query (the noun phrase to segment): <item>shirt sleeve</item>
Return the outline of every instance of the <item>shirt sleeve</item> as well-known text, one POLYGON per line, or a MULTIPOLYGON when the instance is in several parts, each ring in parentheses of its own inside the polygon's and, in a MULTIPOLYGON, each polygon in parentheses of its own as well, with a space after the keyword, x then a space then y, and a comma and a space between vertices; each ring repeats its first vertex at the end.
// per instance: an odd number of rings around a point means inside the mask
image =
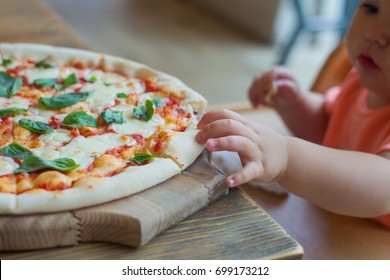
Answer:
POLYGON ((332 113, 338 98, 340 94, 344 89, 345 88, 349 86, 351 82, 353 83, 357 78, 358 80, 358 72, 353 67, 350 72, 347 75, 345 79, 342 83, 341 85, 332 87, 328 89, 325 93, 325 105, 324 103, 325 108, 325 112, 329 115, 333 114, 332 113))

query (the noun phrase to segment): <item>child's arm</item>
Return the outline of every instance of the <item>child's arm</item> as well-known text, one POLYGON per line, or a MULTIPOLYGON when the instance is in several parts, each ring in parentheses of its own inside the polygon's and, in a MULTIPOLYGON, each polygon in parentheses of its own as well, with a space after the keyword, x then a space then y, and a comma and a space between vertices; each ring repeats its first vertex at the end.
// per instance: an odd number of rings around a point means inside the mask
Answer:
POLYGON ((290 191, 302 197, 323 208, 336 213, 360 217, 373 217, 390 213, 390 160, 384 156, 358 152, 332 149, 317 145, 295 138, 286 138, 286 142, 288 153, 288 166, 279 183, 290 191))
POLYGON ((226 150, 238 153, 244 169, 227 177, 227 184, 232 187, 242 184, 253 179, 260 182, 278 182, 289 191, 309 200, 313 203, 330 211, 347 215, 363 217, 372 217, 390 213, 390 161, 382 156, 363 153, 331 149, 296 138, 283 136, 268 128, 249 121, 236 113, 226 110, 208 112, 199 123, 201 130, 197 136, 198 142, 205 143, 208 150, 213 151, 226 150))
POLYGON ((300 89, 297 82, 288 70, 281 67, 277 67, 269 71, 254 79, 248 93, 249 99, 254 107, 261 105, 270 105, 276 110, 292 133, 298 137, 310 141, 318 143, 323 139, 328 120, 323 104, 324 100, 323 95, 311 93, 303 93, 300 89), (267 94, 271 91, 274 86, 277 94, 272 97, 271 103, 267 103, 267 94))

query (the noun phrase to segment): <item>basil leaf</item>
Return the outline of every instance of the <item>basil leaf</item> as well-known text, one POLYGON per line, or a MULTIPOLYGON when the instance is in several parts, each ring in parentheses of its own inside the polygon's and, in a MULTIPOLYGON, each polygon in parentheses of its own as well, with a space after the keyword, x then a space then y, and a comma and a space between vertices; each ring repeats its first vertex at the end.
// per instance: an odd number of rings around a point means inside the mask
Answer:
POLYGON ((142 164, 146 161, 147 161, 156 157, 156 156, 150 154, 136 153, 135 153, 133 158, 131 160, 130 158, 130 163, 133 163, 142 164))
POLYGON ((0 71, 0 85, 1 85, 8 90, 11 89, 15 81, 15 78, 14 78, 10 75, 7 73, 3 71, 0 71))
POLYGON ((23 82, 21 77, 18 77, 14 82, 14 84, 13 84, 11 89, 8 94, 9 97, 13 96, 15 94, 19 91, 21 86, 22 86, 23 82))
POLYGON ((27 129, 32 132, 39 134, 47 134, 53 132, 54 132, 54 128, 52 127, 48 124, 38 121, 33 121, 29 119, 24 118, 20 120, 19 121, 19 125, 27 129))
POLYGON ((67 93, 50 98, 41 97, 39 101, 48 107, 54 109, 59 109, 63 108, 68 107, 86 99, 89 95, 89 92, 79 92, 75 93, 67 93))
POLYGON ((125 122, 123 118, 123 111, 107 110, 106 111, 99 113, 99 116, 103 118, 104 121, 108 123, 113 122, 120 124, 122 124, 125 122))
POLYGON ((3 59, 2 64, 2 66, 6 67, 10 65, 13 61, 12 59, 8 58, 7 59, 3 59))
POLYGON ((8 97, 8 95, 7 90, 4 86, 0 85, 0 97, 8 97))
POLYGON ((153 100, 149 99, 148 98, 145 102, 145 105, 139 106, 134 108, 133 110, 133 114, 135 118, 142 120, 148 121, 153 117, 155 110, 155 106, 153 100))
POLYGON ((162 108, 164 107, 164 103, 161 98, 154 98, 153 101, 154 105, 158 108, 162 108))
POLYGON ((97 127, 98 125, 97 121, 96 120, 93 116, 87 114, 83 111, 77 111, 71 113, 65 117, 62 123, 63 126, 78 127, 82 126, 86 126, 97 127))
POLYGON ((85 80, 86 81, 90 83, 95 83, 97 80, 96 76, 92 76, 88 78, 84 78, 85 80))
POLYGON ((55 78, 43 78, 41 79, 35 79, 33 82, 33 84, 38 86, 41 87, 51 87, 57 84, 57 79, 55 78))
POLYGON ((146 109, 146 113, 147 119, 145 120, 150 120, 153 116, 155 110, 155 106, 153 101, 149 99, 147 99, 145 103, 146 109))
POLYGON ((44 60, 37 62, 35 65, 35 67, 42 68, 52 68, 56 67, 55 63, 54 62, 46 61, 48 60, 44 60))
POLYGON ((125 93, 121 92, 122 93, 119 93, 115 96, 118 98, 127 98, 127 95, 125 93))
POLYGON ((28 111, 25 109, 12 107, 8 107, 10 108, 0 109, 0 118, 1 118, 8 116, 15 116, 23 113, 28 111))
POLYGON ((15 78, 8 74, 8 73, 1 71, 0 74, 0 96, 3 97, 8 97, 8 98, 15 94, 20 88, 23 82, 22 81, 21 77, 15 78))
POLYGON ((12 158, 21 159, 23 160, 31 156, 33 156, 33 154, 30 150, 23 146, 18 143, 15 142, 11 144, 0 149, 0 153, 4 155, 12 158))
POLYGON ((79 82, 79 81, 75 73, 73 73, 64 79, 62 84, 58 84, 55 86, 56 90, 60 91, 73 84, 75 84, 79 82))
POLYGON ((31 156, 26 159, 23 162, 13 173, 18 174, 24 172, 31 172, 38 171, 44 169, 48 169, 55 170, 63 172, 70 171, 80 166, 76 163, 73 159, 69 158, 61 158, 53 160, 48 160, 41 158, 37 156, 31 156))

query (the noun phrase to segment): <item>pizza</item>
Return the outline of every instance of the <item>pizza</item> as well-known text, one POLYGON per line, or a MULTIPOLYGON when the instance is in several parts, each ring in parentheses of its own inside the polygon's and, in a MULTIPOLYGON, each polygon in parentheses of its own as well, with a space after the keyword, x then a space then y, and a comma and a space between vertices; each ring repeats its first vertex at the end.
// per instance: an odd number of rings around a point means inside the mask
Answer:
POLYGON ((190 165, 198 156, 204 148, 195 141, 196 127, 199 118, 206 109, 206 100, 198 93, 188 87, 176 78, 138 63, 118 57, 82 50, 35 44, 19 44, 1 43, 0 51, 0 214, 21 214, 55 212, 90 206, 122 198, 149 188, 178 174, 190 165))

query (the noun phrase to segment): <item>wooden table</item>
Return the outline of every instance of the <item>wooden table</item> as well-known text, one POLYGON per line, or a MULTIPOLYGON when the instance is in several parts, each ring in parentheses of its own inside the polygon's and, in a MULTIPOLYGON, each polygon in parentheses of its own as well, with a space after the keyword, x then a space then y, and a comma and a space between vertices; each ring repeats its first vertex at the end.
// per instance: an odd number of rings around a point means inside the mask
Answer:
MULTIPOLYGON (((0 259, 298 259, 302 257, 303 251, 301 246, 292 238, 262 209, 240 189, 235 189, 225 196, 193 215, 159 235, 148 244, 140 248, 135 249, 120 245, 104 243, 91 243, 70 247, 20 252, 0 252, 0 259)), ((32 42, 83 48, 88 48, 87 44, 73 32, 65 22, 52 10, 40 0, 0 0, 0 41, 9 42, 32 42)))

